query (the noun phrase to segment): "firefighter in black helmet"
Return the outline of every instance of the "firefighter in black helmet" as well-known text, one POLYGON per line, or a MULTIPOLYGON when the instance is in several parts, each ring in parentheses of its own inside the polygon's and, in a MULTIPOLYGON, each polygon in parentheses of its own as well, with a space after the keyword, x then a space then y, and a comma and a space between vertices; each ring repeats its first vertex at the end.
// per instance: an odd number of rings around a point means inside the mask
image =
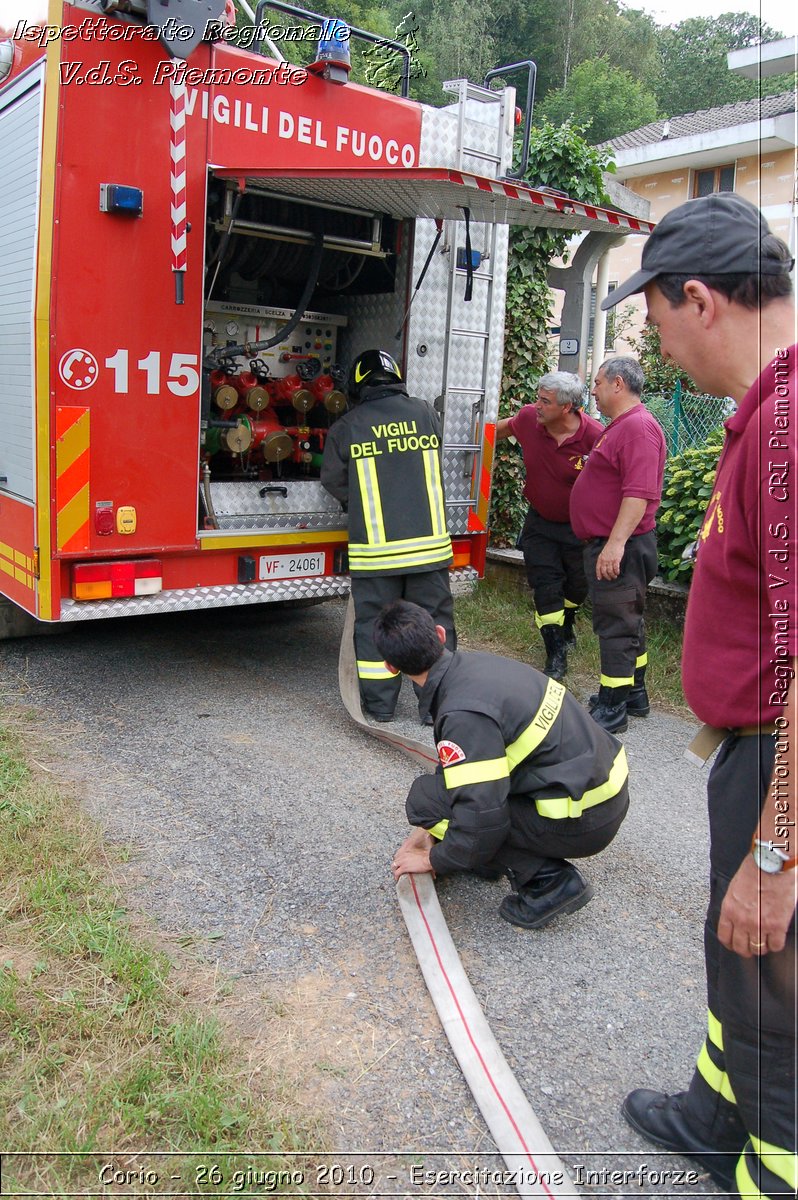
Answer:
POLYGON ((326 439, 320 481, 349 513, 349 565, 355 612, 355 646, 361 694, 365 710, 378 721, 392 720, 402 679, 388 670, 372 641, 373 623, 382 607, 394 599, 409 599, 427 610, 445 630, 448 648, 456 649, 449 570, 452 559, 451 541, 446 525, 441 463, 441 428, 436 412, 425 400, 408 396, 398 364, 385 350, 373 349, 360 354, 351 365, 349 392, 353 407, 334 423, 326 439))

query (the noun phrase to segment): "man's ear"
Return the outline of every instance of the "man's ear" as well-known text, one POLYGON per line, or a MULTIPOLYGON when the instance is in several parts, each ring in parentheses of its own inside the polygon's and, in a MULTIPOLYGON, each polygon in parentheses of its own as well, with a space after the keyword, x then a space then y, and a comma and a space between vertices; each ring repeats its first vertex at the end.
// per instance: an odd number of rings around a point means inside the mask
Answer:
POLYGON ((388 672, 395 676, 401 673, 398 669, 393 666, 386 661, 384 661, 384 666, 388 672))
POLYGON ((683 290, 686 301, 694 305, 703 324, 708 325, 712 324, 717 314, 717 296, 701 281, 694 279, 689 279, 684 283, 683 290))
POLYGON ((440 625, 436 625, 435 627, 438 638, 442 645, 445 645, 446 641, 446 630, 440 625))

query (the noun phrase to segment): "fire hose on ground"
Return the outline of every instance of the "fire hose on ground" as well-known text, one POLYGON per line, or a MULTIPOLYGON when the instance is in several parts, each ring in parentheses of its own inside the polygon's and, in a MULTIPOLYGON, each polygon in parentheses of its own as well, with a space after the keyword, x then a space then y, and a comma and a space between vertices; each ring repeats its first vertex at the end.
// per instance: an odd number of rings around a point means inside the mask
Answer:
MULTIPOLYGON (((456 1058, 481 1113, 522 1197, 571 1197, 579 1195, 519 1085, 491 1031, 460 960, 439 905, 432 875, 403 875, 397 883, 397 898, 423 975, 440 1020, 456 1058)), ((339 659, 339 689, 347 713, 365 732, 405 752, 432 772, 439 761, 428 745, 369 724, 362 713, 354 649, 354 606, 350 596, 342 637, 339 659)))

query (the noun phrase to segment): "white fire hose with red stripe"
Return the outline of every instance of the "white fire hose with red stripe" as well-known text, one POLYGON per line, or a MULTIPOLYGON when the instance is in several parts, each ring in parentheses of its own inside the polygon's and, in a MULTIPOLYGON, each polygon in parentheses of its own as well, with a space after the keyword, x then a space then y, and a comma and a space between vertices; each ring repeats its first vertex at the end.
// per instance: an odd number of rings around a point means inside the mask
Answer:
MULTIPOLYGON (((447 1038, 483 1117, 521 1197, 573 1197, 579 1194, 519 1085, 491 1031, 460 960, 439 905, 431 873, 402 875, 397 884, 397 897, 421 970, 447 1038)), ((361 707, 354 649, 354 606, 350 596, 338 659, 340 695, 349 715, 364 731, 407 753, 432 772, 439 761, 428 745, 368 724, 361 707)))

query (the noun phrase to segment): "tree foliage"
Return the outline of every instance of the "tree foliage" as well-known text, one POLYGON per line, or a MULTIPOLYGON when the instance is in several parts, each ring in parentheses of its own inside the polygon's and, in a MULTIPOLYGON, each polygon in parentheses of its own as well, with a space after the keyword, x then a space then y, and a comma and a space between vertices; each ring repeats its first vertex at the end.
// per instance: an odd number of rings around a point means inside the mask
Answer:
MULTIPOLYGON (((643 10, 625 7, 621 0, 496 0, 482 7, 457 0, 336 0, 325 15, 340 17, 354 25, 407 44, 412 56, 411 96, 431 104, 449 103, 441 88, 442 80, 463 77, 480 83, 487 71, 498 65, 532 59, 537 65, 536 101, 543 116, 558 122, 568 116, 583 125, 592 120, 589 137, 594 142, 656 120, 756 96, 760 84, 727 71, 726 52, 783 36, 750 13, 730 12, 716 18, 693 17, 673 26, 661 27, 643 10)), ((352 78, 397 90, 398 72, 389 56, 354 42, 352 78)), ((772 94, 792 89, 794 82, 789 75, 763 79, 762 92, 772 94)), ((293 43, 292 56, 302 52, 302 44, 293 43)))
MULTIPOLYGON (((671 28, 662 29, 658 38, 661 67, 656 86, 657 101, 663 115, 672 116, 701 110, 758 96, 759 83, 728 71, 727 52, 774 40, 782 35, 752 14, 730 12, 716 18, 692 17, 671 28)), ((772 95, 793 86, 781 76, 762 79, 763 91, 772 95)))
POLYGON ((656 120, 658 111, 656 97, 648 91, 628 72, 612 65, 604 58, 583 61, 572 71, 565 87, 550 92, 539 107, 537 116, 555 124, 568 120, 584 121, 585 135, 592 143, 600 143, 629 130, 656 120))
POLYGON ((643 370, 645 378, 645 390, 647 395, 663 395, 672 396, 678 385, 687 393, 697 394, 700 390, 690 376, 685 373, 673 359, 665 360, 662 356, 659 332, 656 326, 645 323, 639 334, 628 339, 643 370))

